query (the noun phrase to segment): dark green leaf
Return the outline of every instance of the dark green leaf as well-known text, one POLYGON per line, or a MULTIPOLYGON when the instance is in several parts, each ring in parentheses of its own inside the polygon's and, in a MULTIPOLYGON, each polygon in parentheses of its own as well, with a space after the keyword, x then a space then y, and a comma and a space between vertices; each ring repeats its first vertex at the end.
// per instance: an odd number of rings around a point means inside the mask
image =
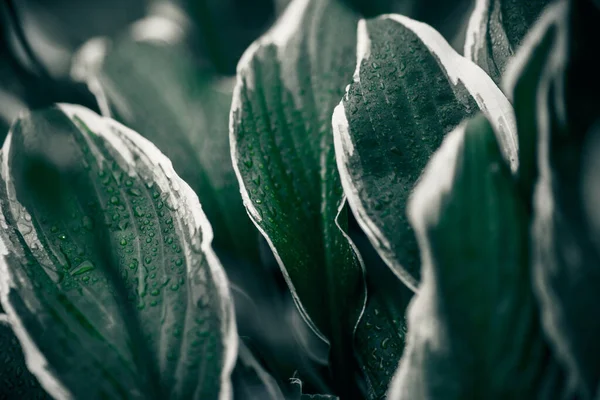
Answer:
POLYGON ((345 202, 336 168, 331 127, 331 114, 351 76, 355 54, 355 33, 358 16, 335 0, 294 0, 274 28, 251 46, 238 66, 238 79, 231 112, 231 141, 233 157, 246 207, 253 220, 270 243, 299 305, 316 330, 330 341, 333 372, 342 375, 343 390, 350 390, 352 362, 352 338, 354 329, 364 305, 364 286, 361 262, 343 231, 347 224, 345 202))
POLYGON ((486 71, 496 83, 500 82, 502 76, 510 59, 517 50, 530 28, 534 25, 544 9, 552 0, 476 0, 475 8, 469 22, 464 52, 465 56, 473 61, 486 71))
POLYGON ((565 383, 556 377, 558 368, 543 337, 538 307, 532 288, 528 243, 528 216, 497 142, 497 136, 484 116, 477 116, 448 135, 429 163, 409 202, 408 213, 418 239, 423 258, 423 282, 409 308, 408 344, 389 393, 389 399, 444 399, 524 399, 561 398, 559 390, 549 391, 548 384, 565 383))
POLYGON ((346 95, 335 111, 333 121, 338 165, 348 201, 358 221, 379 253, 401 280, 415 291, 420 279, 420 255, 414 235, 405 215, 406 201, 432 153, 437 149, 446 134, 459 124, 463 119, 481 109, 489 115, 498 132, 503 151, 515 170, 517 163, 517 150, 512 110, 507 100, 487 75, 473 63, 457 54, 437 32, 427 25, 398 15, 391 15, 359 23, 358 61, 353 84, 349 86, 346 95))
POLYGON ((2 304, 22 346, 30 367, 44 388, 55 398, 109 398, 150 399, 230 398, 230 375, 237 347, 233 313, 225 275, 210 246, 212 231, 192 190, 175 174, 168 159, 149 142, 125 127, 79 106, 63 105, 21 117, 14 125, 2 150, 2 184, 0 188, 2 261, 1 266, 2 304))
POLYGON ((537 97, 537 139, 539 176, 534 193, 534 223, 533 228, 535 281, 544 316, 544 327, 558 357, 567 368, 570 381, 576 385, 578 399, 597 399, 600 380, 600 343, 600 321, 597 317, 597 305, 600 301, 600 274, 598 268, 600 264, 600 246, 598 239, 600 230, 598 161, 600 156, 600 81, 594 52, 600 32, 600 8, 589 1, 562 1, 549 10, 547 29, 555 32, 556 38, 550 50, 549 59, 541 75, 537 97))

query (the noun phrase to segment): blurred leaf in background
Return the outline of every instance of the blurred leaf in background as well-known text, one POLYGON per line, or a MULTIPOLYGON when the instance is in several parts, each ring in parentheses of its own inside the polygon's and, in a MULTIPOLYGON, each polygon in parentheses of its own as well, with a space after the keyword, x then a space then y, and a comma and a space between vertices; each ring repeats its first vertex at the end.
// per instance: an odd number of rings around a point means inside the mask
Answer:
POLYGON ((551 39, 551 46, 546 45, 547 41, 531 42, 536 52, 546 53, 548 60, 540 76, 535 99, 537 127, 537 148, 538 176, 533 195, 534 220, 532 234, 534 249, 534 272, 536 292, 542 305, 544 327, 558 358, 567 369, 569 380, 575 385, 574 394, 583 399, 597 399, 600 380, 600 344, 597 339, 600 334, 600 319, 595 318, 600 297, 600 245, 598 241, 600 230, 598 161, 600 156, 599 138, 600 114, 600 77, 598 73, 596 51, 600 34, 600 5, 589 1, 560 1, 549 10, 544 27, 551 39))
POLYGON ((275 0, 175 0, 192 20, 195 28, 192 44, 197 52, 204 54, 211 60, 219 73, 227 75, 234 75, 238 61, 242 54, 255 38, 266 31, 275 18, 275 0))

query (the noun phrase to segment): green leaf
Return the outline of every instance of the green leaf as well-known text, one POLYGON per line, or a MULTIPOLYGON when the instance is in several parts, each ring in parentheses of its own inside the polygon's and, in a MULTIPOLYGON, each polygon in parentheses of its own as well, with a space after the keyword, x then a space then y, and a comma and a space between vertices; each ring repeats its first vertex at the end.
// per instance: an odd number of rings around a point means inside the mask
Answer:
POLYGON ((600 334, 600 320, 595 318, 597 305, 600 300, 598 266, 600 262, 600 248, 598 240, 600 230, 598 161, 600 154, 600 78, 594 65, 596 58, 590 49, 597 45, 597 39, 600 35, 600 7, 591 2, 579 1, 568 2, 562 1, 548 11, 548 18, 553 21, 546 28, 555 31, 556 39, 551 49, 549 59, 541 76, 537 96, 537 141, 539 174, 534 193, 534 221, 532 233, 535 246, 533 257, 535 282, 544 317, 544 327, 558 357, 567 368, 569 379, 574 385, 577 398, 588 399, 597 398, 600 381, 600 344, 597 339, 600 334))
POLYGON ((358 16, 335 0, 294 0, 277 24, 265 35, 251 46, 238 65, 238 79, 231 111, 231 136, 232 154, 245 205, 255 224, 267 239, 277 257, 289 285, 306 318, 320 334, 330 342, 333 372, 340 375, 341 390, 350 390, 352 359, 352 335, 364 305, 363 271, 360 260, 344 232, 347 225, 345 201, 336 168, 331 127, 331 114, 352 74, 352 67, 355 54, 355 33, 358 16))
POLYGON ((195 194, 175 173, 169 160, 149 142, 122 125, 79 106, 61 105, 22 117, 14 124, 2 150, 2 183, 0 187, 1 225, 1 272, 2 304, 21 344, 31 370, 49 394, 56 398, 112 398, 151 399, 230 398, 230 375, 237 349, 237 337, 226 277, 210 246, 212 232, 195 194))
POLYGON ((488 73, 496 83, 500 82, 509 61, 518 49, 530 28, 535 24, 545 8, 552 0, 476 0, 475 8, 471 16, 467 30, 464 51, 465 57, 473 61, 488 73))
POLYGON ((497 142, 497 137, 490 123, 480 115, 461 125, 446 138, 429 163, 409 202, 408 213, 418 239, 423 258, 422 283, 409 308, 408 344, 388 395, 389 399, 515 399, 560 398, 560 390, 553 391, 560 369, 553 360, 542 333, 538 307, 532 288, 528 243, 528 215, 497 142))
POLYGON ((214 248, 218 251, 227 251, 254 262, 258 261, 258 236, 243 207, 230 156, 228 128, 229 112, 235 79, 231 78, 217 78, 209 69, 198 62, 186 46, 183 29, 170 20, 160 17, 150 17, 137 23, 125 34, 112 40, 93 39, 79 51, 73 70, 74 75, 87 81, 98 97, 103 115, 110 116, 138 132, 153 143, 171 160, 178 175, 191 186, 201 200, 204 211, 215 230, 214 248))
POLYGON ((517 167, 517 149, 513 115, 509 102, 486 74, 474 64, 457 54, 433 28, 400 15, 390 15, 362 22, 359 26, 357 70, 344 98, 334 112, 333 121, 338 166, 348 201, 359 223, 381 256, 401 280, 415 291, 420 279, 420 257, 414 234, 405 215, 406 201, 432 153, 437 149, 444 137, 466 117, 475 113, 480 109, 487 113, 497 129, 501 146, 513 169, 517 167))

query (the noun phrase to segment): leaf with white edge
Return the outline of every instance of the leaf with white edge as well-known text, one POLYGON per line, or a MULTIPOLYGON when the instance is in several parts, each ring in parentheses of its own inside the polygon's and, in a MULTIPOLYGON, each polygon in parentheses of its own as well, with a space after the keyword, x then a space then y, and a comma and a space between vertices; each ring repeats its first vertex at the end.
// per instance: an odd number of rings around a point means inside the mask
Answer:
POLYGON ((356 43, 355 34, 358 16, 336 0, 294 0, 274 27, 250 47, 238 65, 238 80, 232 104, 230 134, 232 157, 246 207, 253 221, 268 241, 277 258, 298 305, 314 329, 331 343, 330 358, 339 389, 348 392, 350 397, 358 395, 351 387, 354 382, 352 340, 355 327, 363 310, 365 296, 362 264, 344 230, 348 227, 345 200, 336 167, 331 124, 331 114, 352 74, 356 43))
POLYGON ((86 81, 96 94, 104 116, 110 116, 144 136, 160 149, 172 162, 177 174, 192 187, 199 197, 205 212, 215 231, 213 246, 219 255, 221 251, 235 254, 258 265, 258 234, 249 219, 243 206, 230 156, 228 126, 231 101, 235 78, 217 78, 212 71, 198 62, 186 45, 184 29, 168 18, 153 16, 137 22, 129 31, 113 39, 93 39, 82 47, 75 58, 73 75, 86 81))
POLYGON ((488 73, 496 83, 500 82, 509 61, 517 51, 528 31, 535 24, 547 5, 551 3, 551 0, 476 0, 475 7, 468 24, 464 51, 465 57, 473 61, 488 73))
POLYGON ((481 110, 487 115, 496 128, 504 156, 509 160, 513 170, 517 169, 517 148, 514 117, 509 102, 488 76, 477 66, 455 52, 439 33, 429 26, 399 15, 389 15, 361 22, 358 31, 358 60, 354 80, 333 116, 336 155, 343 186, 350 205, 359 223, 381 256, 397 275, 415 291, 420 279, 420 255, 414 234, 405 215, 406 202, 431 155, 440 145, 445 135, 457 126, 465 118, 481 110))
MULTIPOLYGON (((511 172, 502 156, 493 127, 480 115, 461 125, 448 135, 429 163, 409 202, 408 213, 416 233, 423 256, 423 278, 419 291, 409 306, 407 347, 388 395, 389 400, 414 399, 519 399, 548 398, 548 386, 562 381, 556 379, 557 366, 543 337, 538 306, 532 288, 528 243, 529 222, 524 203, 518 194, 511 172)), ((554 391, 551 398, 559 398, 560 391, 554 391)))
POLYGON ((598 240, 600 232, 599 192, 600 126, 600 84, 595 55, 589 50, 597 45, 597 39, 600 35, 600 6, 587 1, 561 1, 548 11, 548 18, 553 21, 546 25, 556 36, 548 61, 541 76, 537 96, 537 140, 539 176, 535 187, 533 201, 534 218, 532 238, 535 246, 533 255, 535 286, 542 308, 544 326, 557 357, 566 366, 570 382, 574 384, 579 399, 597 399, 600 380, 600 343, 600 320, 595 318, 600 297, 600 244, 598 240))
POLYGON ((28 366, 47 392, 56 398, 203 399, 231 399, 230 376, 237 349, 237 335, 226 276, 211 248, 212 231, 193 190, 175 174, 169 160, 148 141, 122 125, 79 106, 61 105, 23 116, 13 125, 2 150, 0 197, 2 258, 0 264, 2 305, 24 350, 28 366))

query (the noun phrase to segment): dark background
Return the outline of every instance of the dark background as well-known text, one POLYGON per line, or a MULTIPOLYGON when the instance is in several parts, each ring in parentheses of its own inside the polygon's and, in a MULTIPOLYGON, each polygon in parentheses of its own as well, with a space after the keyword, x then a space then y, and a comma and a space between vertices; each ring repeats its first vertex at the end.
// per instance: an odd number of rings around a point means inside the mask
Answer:
MULTIPOLYGON (((22 109, 42 108, 56 102, 78 103, 97 110, 94 99, 85 86, 71 81, 69 75, 71 56, 82 44, 92 37, 117 35, 131 23, 153 12, 163 3, 177 4, 192 26, 189 44, 198 59, 211 64, 220 74, 233 75, 239 57, 251 42, 264 32, 285 8, 290 0, 82 0, 0 0, 0 141, 4 138, 12 121, 22 109)), ((461 51, 466 25, 474 0, 344 0, 367 17, 389 12, 397 12, 428 23, 440 31, 457 50, 461 51)))

